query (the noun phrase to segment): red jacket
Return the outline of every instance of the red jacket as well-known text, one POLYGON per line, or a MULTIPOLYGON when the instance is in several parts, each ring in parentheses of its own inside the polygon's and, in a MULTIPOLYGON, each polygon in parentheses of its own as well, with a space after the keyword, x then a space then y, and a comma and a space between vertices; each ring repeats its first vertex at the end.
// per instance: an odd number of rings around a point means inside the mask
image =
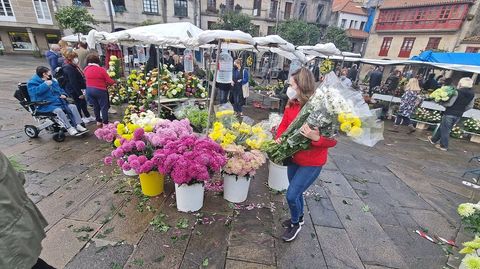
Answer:
MULTIPOLYGON (((312 141, 310 149, 297 152, 293 157, 293 162, 301 166, 323 166, 327 162, 328 148, 333 147, 337 144, 337 140, 331 139, 321 136, 318 141, 312 141)), ((276 138, 277 139, 286 131, 289 126, 295 119, 301 109, 300 103, 295 103, 286 108, 281 122, 278 128, 276 138)))
POLYGON ((112 85, 116 82, 115 81, 111 79, 105 69, 97 65, 90 64, 84 69, 84 73, 86 80, 86 86, 102 90, 107 90, 107 86, 112 85))

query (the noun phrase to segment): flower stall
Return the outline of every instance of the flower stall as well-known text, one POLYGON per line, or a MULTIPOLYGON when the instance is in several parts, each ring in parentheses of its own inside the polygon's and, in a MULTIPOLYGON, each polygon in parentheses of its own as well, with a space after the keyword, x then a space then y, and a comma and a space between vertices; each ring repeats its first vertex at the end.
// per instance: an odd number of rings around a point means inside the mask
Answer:
POLYGON ((475 143, 480 143, 480 120, 475 120, 477 119, 469 118, 471 119, 467 119, 463 122, 464 132, 471 135, 470 140, 471 141, 475 143))
POLYGON ((442 116, 440 111, 428 109, 426 108, 418 108, 413 116, 413 120, 417 122, 416 127, 416 128, 421 130, 425 130, 429 128, 429 126, 437 125, 440 123, 441 119, 442 116))
POLYGON ((463 203, 458 206, 457 211, 460 216, 466 231, 472 232, 474 236, 474 239, 463 243, 463 248, 458 252, 461 254, 465 254, 465 255, 461 262, 459 269, 472 269, 480 267, 480 256, 479 258, 480 250, 480 203, 475 204, 473 203, 463 203))

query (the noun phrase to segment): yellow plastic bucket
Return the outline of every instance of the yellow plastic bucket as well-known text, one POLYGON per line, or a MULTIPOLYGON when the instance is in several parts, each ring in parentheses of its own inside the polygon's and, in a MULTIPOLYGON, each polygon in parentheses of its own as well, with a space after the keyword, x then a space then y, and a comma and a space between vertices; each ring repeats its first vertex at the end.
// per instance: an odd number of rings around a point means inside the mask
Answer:
POLYGON ((139 175, 141 187, 143 194, 147 196, 156 196, 160 194, 164 191, 164 175, 159 173, 158 171, 152 171, 148 173, 143 173, 139 175))

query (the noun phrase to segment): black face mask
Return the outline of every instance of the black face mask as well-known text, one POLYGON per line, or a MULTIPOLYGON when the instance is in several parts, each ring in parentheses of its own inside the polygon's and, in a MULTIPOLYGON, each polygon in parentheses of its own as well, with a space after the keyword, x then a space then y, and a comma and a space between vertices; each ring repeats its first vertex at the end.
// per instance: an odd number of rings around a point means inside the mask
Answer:
POLYGON ((52 74, 48 75, 47 80, 52 80, 52 75, 50 75, 52 74))

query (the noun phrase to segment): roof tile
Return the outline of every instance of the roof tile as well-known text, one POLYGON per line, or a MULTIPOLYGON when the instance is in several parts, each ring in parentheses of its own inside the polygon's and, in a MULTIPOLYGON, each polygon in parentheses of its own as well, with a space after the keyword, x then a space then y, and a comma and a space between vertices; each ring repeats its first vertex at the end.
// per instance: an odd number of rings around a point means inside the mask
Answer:
POLYGON ((367 39, 368 37, 368 33, 364 31, 356 29, 347 29, 346 32, 347 36, 351 38, 362 39, 367 39))

